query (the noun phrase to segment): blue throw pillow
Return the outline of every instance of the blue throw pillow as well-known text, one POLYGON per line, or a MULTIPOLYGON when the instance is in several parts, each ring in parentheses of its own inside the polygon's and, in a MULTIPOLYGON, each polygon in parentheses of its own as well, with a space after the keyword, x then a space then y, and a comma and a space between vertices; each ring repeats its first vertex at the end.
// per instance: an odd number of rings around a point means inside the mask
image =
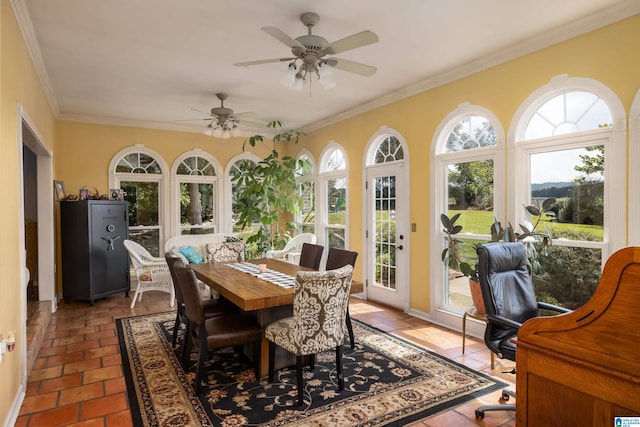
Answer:
POLYGON ((198 264, 203 262, 204 260, 202 256, 191 246, 189 246, 182 249, 180 249, 180 253, 186 257, 189 261, 191 263, 198 264))

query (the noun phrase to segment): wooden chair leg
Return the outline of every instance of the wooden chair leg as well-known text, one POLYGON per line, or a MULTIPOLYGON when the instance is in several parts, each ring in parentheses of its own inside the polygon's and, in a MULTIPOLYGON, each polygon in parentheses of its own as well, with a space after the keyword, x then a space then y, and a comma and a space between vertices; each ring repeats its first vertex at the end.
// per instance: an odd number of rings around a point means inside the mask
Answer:
MULTIPOLYGON (((254 370, 256 381, 260 381, 260 373, 261 351, 261 341, 257 341, 252 344, 252 350, 254 370)), ((269 360, 271 361, 271 357, 269 360)))
POLYGON ((190 322, 187 319, 185 334, 183 339, 183 343, 182 362, 184 370, 187 371, 189 367, 188 364, 191 351, 192 347, 192 336, 191 338, 193 328, 190 322))
POLYGON ((355 347, 355 343, 354 336, 351 319, 350 320, 349 309, 347 305, 346 318, 346 323, 349 336, 350 340, 350 344, 352 351, 355 347))
POLYGON ((314 371, 315 367, 316 355, 314 354, 310 355, 309 356, 309 363, 310 371, 314 371))
POLYGON ((302 368, 304 356, 296 356, 296 369, 297 378, 298 400, 298 405, 301 406, 303 405, 303 391, 304 387, 303 378, 302 368))
POLYGON ((275 354, 275 344, 271 341, 269 341, 269 349, 268 370, 268 379, 270 383, 272 383, 274 379, 275 354))
POLYGON ((180 319, 181 316, 179 311, 177 311, 176 318, 174 326, 174 328, 172 336, 172 348, 176 349, 178 331, 180 327, 181 324, 180 319))
POLYGON ((205 373, 205 361, 207 358, 208 348, 206 338, 202 339, 206 336, 206 331, 204 330, 204 326, 201 326, 199 334, 199 348, 197 360, 196 375, 196 383, 195 390, 197 394, 200 394, 203 377, 203 375, 205 380, 208 376, 205 373))
POLYGON ((336 348, 336 363, 338 379, 339 389, 340 391, 344 390, 344 378, 342 362, 342 347, 343 346, 339 345, 336 348))

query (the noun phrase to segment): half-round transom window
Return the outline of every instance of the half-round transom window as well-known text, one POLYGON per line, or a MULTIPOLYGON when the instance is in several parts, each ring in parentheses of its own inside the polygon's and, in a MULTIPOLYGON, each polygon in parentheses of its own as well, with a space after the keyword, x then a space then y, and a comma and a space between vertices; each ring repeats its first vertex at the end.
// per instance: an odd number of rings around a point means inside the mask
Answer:
POLYGON ((215 171, 213 165, 207 160, 203 158, 197 156, 193 156, 183 160, 179 165, 177 169, 177 174, 182 175, 192 175, 211 176, 215 176, 215 171))
POLYGON ((393 136, 389 136, 382 140, 376 149, 374 160, 376 164, 398 161, 404 159, 404 155, 402 146, 400 142, 397 138, 393 136))
POLYGON ((160 167, 154 158, 146 154, 137 152, 128 154, 119 161, 116 167, 116 172, 129 173, 154 174, 161 174, 162 172, 160 167))
POLYGON ((526 140, 553 136, 598 129, 602 127, 609 126, 612 122, 611 113, 607 105, 602 99, 590 92, 578 91, 573 91, 558 95, 545 102, 532 116, 526 127, 524 138, 526 140))
POLYGON ((448 136, 446 144, 446 152, 454 152, 496 145, 496 134, 494 128, 488 119, 482 116, 467 116, 458 122, 448 136))
POLYGON ((343 151, 339 149, 334 149, 329 155, 325 164, 324 171, 326 172, 337 171, 346 169, 346 162, 343 151))

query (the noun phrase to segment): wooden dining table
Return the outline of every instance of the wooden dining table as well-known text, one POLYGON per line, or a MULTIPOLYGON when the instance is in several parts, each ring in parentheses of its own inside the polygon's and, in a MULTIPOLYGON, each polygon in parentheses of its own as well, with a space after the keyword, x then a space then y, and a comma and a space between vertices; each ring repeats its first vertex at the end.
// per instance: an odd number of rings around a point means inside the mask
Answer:
MULTIPOLYGON (((233 303, 242 310, 253 314, 263 331, 261 346, 260 377, 268 375, 268 341, 263 334, 266 326, 275 321, 293 315, 293 306, 294 288, 286 288, 234 268, 224 263, 217 262, 213 263, 188 264, 194 271, 198 279, 216 291, 222 297, 233 303)), ((255 264, 266 264, 267 268, 294 277, 298 271, 314 271, 308 268, 278 260, 265 258, 246 261, 255 264)), ((276 369, 295 364, 295 359, 283 350, 278 348, 275 365, 276 369)), ((356 281, 352 281, 350 293, 363 293, 363 283, 356 281)))

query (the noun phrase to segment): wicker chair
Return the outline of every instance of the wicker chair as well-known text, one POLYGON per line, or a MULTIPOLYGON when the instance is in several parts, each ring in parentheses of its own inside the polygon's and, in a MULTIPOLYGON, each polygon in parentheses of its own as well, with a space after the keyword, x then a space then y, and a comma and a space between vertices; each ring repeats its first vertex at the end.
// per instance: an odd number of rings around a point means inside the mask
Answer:
POLYGON ((266 252, 266 257, 286 261, 294 264, 298 264, 303 243, 308 243, 315 244, 317 240, 316 235, 312 233, 301 233, 291 238, 282 250, 270 250, 266 252))
POLYGON ((137 301, 141 301, 143 292, 152 291, 162 291, 170 294, 170 307, 174 307, 175 296, 175 292, 169 268, 165 258, 154 257, 143 247, 139 244, 131 240, 124 240, 123 243, 129 254, 130 259, 134 267, 138 281, 138 284, 130 307, 133 308, 137 301))

